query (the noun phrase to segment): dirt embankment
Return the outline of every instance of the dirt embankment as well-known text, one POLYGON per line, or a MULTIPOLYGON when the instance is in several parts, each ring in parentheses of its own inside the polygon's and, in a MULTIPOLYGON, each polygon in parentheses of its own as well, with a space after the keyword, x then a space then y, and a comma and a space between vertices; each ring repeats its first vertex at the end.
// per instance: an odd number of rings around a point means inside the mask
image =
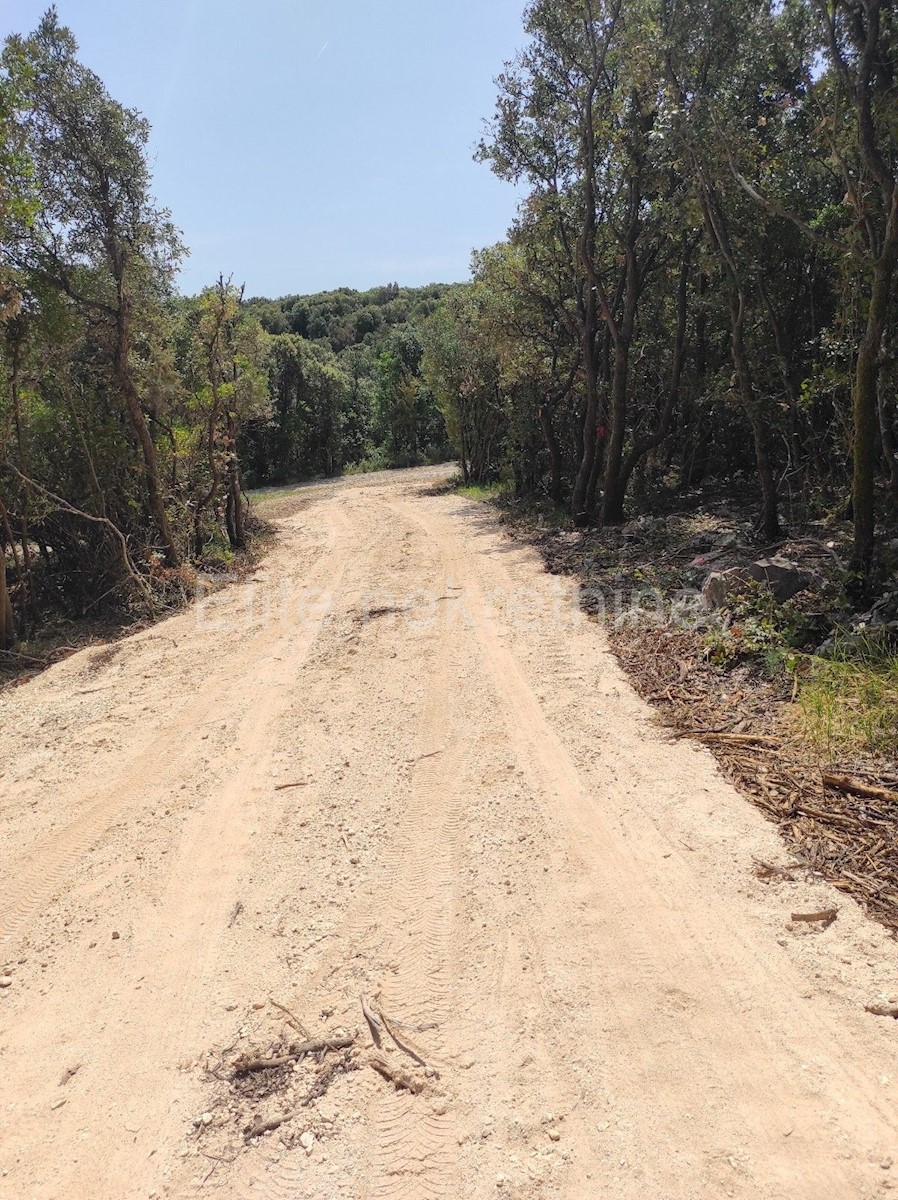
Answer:
POLYGON ((4 1076, 0 1195, 12 1197, 276 1197, 441 1200, 745 1197, 814 1200, 887 1195, 898 1141, 895 1023, 863 1010, 897 1000, 895 943, 848 899, 808 872, 759 881, 754 861, 787 862, 777 832, 724 781, 707 751, 669 738, 623 678, 598 629, 574 609, 571 584, 545 575, 533 552, 506 540, 488 509, 434 490, 438 472, 307 489, 280 511, 280 543, 253 578, 109 651, 86 650, 0 698, 0 955, 7 966, 0 995, 0 1060, 4 1076), (324 1037, 349 1044, 302 1057, 301 1042, 324 1037), (239 1059, 273 1054, 291 1061, 248 1072, 239 1059), (830 925, 790 918, 837 907, 830 925), (396 1078, 392 1081, 367 1065, 377 1052, 396 1078), (374 1013, 379 1052, 359 999, 374 1013))

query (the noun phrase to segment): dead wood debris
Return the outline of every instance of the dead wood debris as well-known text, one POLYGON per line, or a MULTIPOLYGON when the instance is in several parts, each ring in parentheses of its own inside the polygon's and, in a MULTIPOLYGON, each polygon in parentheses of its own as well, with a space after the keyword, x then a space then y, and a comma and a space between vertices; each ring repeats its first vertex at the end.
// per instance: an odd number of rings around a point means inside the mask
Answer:
POLYGON ((820 923, 828 926, 834 922, 838 916, 838 909, 828 909, 826 910, 809 913, 791 913, 791 919, 793 922, 806 923, 820 923))
MULTIPOLYGON (((345 1034, 340 1030, 331 1036, 307 1037, 296 1043, 274 1042, 266 1052, 254 1051, 232 1055, 234 1046, 218 1053, 216 1067, 207 1066, 208 1076, 229 1093, 225 1105, 236 1115, 237 1128, 248 1143, 293 1122, 326 1093, 336 1078, 361 1070, 367 1063, 396 1088, 416 1095, 427 1089, 427 1081, 381 1057, 366 1061, 362 1056, 357 1033, 345 1034), (276 1106, 280 1098, 280 1111, 272 1111, 272 1101, 276 1106)), ((400 1022, 391 1022, 380 1009, 362 997, 363 1012, 379 1047, 382 1030, 432 1078, 437 1074, 410 1040, 395 1031, 400 1022)), ((269 996, 269 1002, 286 1020, 291 1028, 306 1033, 306 1026, 289 1008, 269 996)), ((199 1136, 211 1122, 194 1122, 199 1136)), ((288 1133, 284 1137, 290 1139, 295 1135, 288 1133)))
POLYGON ((369 1060, 369 1065, 386 1080, 392 1083, 397 1090, 406 1090, 413 1094, 420 1094, 424 1089, 424 1084, 406 1071, 392 1066, 380 1057, 372 1056, 369 1060))
POLYGON ((795 882, 795 877, 790 869, 770 863, 764 860, 755 859, 755 874, 760 880, 768 881, 772 878, 780 878, 786 881, 795 882))
POLYGON ((824 773, 822 778, 824 786, 865 797, 880 800, 891 803, 898 803, 898 792, 870 784, 860 780, 844 776, 824 773))
POLYGON ((778 739, 759 735, 710 731, 682 730, 677 733, 677 738, 690 738, 709 743, 720 743, 740 746, 778 749, 781 743, 778 739))
MULTIPOLYGON (((724 775, 776 824, 804 871, 811 872, 859 901, 871 915, 898 935, 898 856, 893 852, 898 836, 898 766, 879 765, 875 781, 862 778, 872 764, 858 764, 851 774, 822 773, 815 753, 801 738, 790 736, 790 698, 746 667, 739 667, 723 676, 702 659, 701 636, 684 628, 644 628, 609 630, 613 648, 643 698, 655 700, 662 720, 679 736, 698 736, 713 753, 724 775), (751 737, 766 739, 775 745, 754 745, 724 735, 737 724, 751 737), (682 681, 682 661, 693 662, 687 681, 682 681)), ((784 877, 768 863, 754 869, 760 878, 784 877)))
POLYGON ((306 1040, 311 1040, 312 1036, 308 1029, 305 1026, 291 1011, 271 997, 269 997, 269 1003, 286 1016, 290 1025, 306 1040))
MULTIPOLYGON (((380 1048, 382 1043, 381 1030, 385 1030, 397 1047, 431 1075, 438 1078, 438 1073, 425 1056, 425 1052, 403 1033, 402 1039, 395 1031, 395 1027, 400 1026, 404 1029, 411 1028, 413 1032, 422 1032, 424 1027, 410 1027, 386 1015, 382 1008, 374 1005, 362 995, 360 999, 362 1010, 369 1028, 375 1046, 380 1048)), ((425 1028, 434 1028, 432 1024, 425 1028)))
POLYGON ((311 1039, 291 1045, 285 1054, 268 1058, 262 1057, 240 1056, 234 1063, 235 1076, 247 1075, 255 1071, 276 1069, 302 1060, 307 1056, 322 1056, 329 1051, 347 1049, 354 1045, 355 1036, 311 1039))
POLYGON ((65 1086, 76 1075, 83 1065, 82 1063, 78 1063, 73 1066, 66 1068, 58 1082, 58 1086, 65 1086))
MULTIPOLYGON (((679 510, 676 504, 635 528, 573 531, 534 526, 532 515, 509 507, 504 513, 511 535, 536 547, 551 574, 572 576, 582 584, 581 599, 584 609, 602 620, 612 649, 641 697, 656 706, 661 721, 677 736, 699 738, 715 756, 723 774, 777 825, 803 872, 813 873, 859 901, 871 915, 898 935, 898 803, 898 749, 893 763, 867 757, 829 767, 839 781, 851 779, 854 786, 847 790, 822 779, 820 758, 793 722, 794 696, 787 680, 773 681, 747 662, 721 673, 707 658, 707 644, 701 628, 655 623, 658 593, 673 601, 684 587, 700 588, 711 562, 737 566, 770 550, 753 545, 747 497, 728 494, 725 500, 708 493, 701 512, 679 510), (610 595, 640 596, 651 592, 650 621, 616 619, 605 603, 610 595)), ((823 577, 838 565, 839 553, 808 529, 788 539, 786 553, 823 577)))

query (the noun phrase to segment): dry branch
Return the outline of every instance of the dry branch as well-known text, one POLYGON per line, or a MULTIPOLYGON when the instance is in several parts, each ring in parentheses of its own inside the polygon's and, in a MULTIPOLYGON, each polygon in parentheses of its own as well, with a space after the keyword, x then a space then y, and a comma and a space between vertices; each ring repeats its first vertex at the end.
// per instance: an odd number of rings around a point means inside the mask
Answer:
POLYGON ((756 747, 772 749, 778 749, 781 745, 780 740, 772 737, 750 734, 724 733, 705 733, 694 731, 685 731, 681 736, 693 737, 697 740, 705 742, 726 744, 736 746, 756 747))
POLYGON ((380 1026, 381 1024, 379 1016, 368 1003, 365 996, 361 994, 360 999, 363 1014, 368 1025, 372 1039, 376 1047, 380 1048, 382 1043, 380 1026))
POLYGON ((898 792, 881 787, 866 783, 860 780, 845 776, 824 773, 822 779, 825 786, 844 792, 852 793, 869 798, 892 803, 898 803, 898 792))
POLYGON ((386 1015, 382 1009, 378 1009, 377 1013, 384 1027, 398 1048, 410 1057, 417 1063, 426 1070, 431 1071, 436 1075, 438 1074, 409 1039, 400 1040, 386 1015))
POLYGON ((794 882, 795 878, 789 869, 768 862, 764 860, 755 859, 755 874, 760 878, 765 880, 775 876, 783 879, 787 881, 794 882))
POLYGON ((369 1061, 369 1065, 398 1090, 406 1090, 413 1094, 420 1094, 423 1090, 424 1084, 405 1071, 393 1067, 381 1058, 374 1056, 369 1061))
POLYGON ((813 923, 817 922, 824 923, 828 925, 835 921, 838 915, 838 909, 828 909, 822 911, 804 914, 800 913, 791 913, 791 920, 794 922, 813 923))
POLYGON ((257 1117, 254 1123, 246 1128, 245 1133, 246 1138, 249 1139, 260 1136, 267 1132, 274 1131, 284 1124, 292 1120, 299 1115, 299 1110, 295 1110, 279 1117, 264 1119, 257 1117))
POLYGON ((235 1078, 257 1071, 275 1069, 300 1061, 308 1055, 324 1054, 332 1050, 346 1049, 354 1045, 355 1037, 311 1039, 291 1046, 287 1054, 271 1058, 241 1056, 234 1063, 235 1078))
POLYGON ((311 1034, 301 1021, 288 1009, 270 996, 269 1001, 272 1005, 286 1016, 292 1027, 306 1039, 311 1041, 311 1034))

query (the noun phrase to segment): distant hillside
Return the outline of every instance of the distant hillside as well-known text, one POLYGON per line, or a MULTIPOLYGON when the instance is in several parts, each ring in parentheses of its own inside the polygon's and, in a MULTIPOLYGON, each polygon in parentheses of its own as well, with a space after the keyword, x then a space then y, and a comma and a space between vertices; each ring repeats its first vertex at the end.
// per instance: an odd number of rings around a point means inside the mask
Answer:
POLYGON ((293 333, 309 340, 327 339, 336 355, 350 347, 361 345, 372 346, 381 345, 395 328, 409 324, 418 325, 434 312, 441 298, 458 285, 432 284, 417 288, 402 288, 396 282, 362 292, 345 288, 309 295, 291 295, 274 300, 255 298, 248 301, 248 306, 269 334, 293 333))
POLYGON ((286 482, 353 469, 414 465, 449 458, 450 452, 443 416, 421 373, 423 326, 445 296, 460 285, 434 284, 418 288, 403 288, 395 283, 361 292, 346 288, 309 295, 291 295, 277 299, 253 298, 244 305, 248 315, 257 319, 271 340, 268 360, 270 413, 246 426, 241 442, 241 458, 252 486, 286 482))

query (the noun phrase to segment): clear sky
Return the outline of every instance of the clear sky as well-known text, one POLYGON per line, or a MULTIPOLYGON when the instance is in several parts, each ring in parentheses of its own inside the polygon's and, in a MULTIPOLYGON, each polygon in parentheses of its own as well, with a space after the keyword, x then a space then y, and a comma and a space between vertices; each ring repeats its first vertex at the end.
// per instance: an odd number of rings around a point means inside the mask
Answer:
MULTIPOLYGON (((471 249, 501 240, 514 213, 516 192, 470 158, 484 119, 494 111, 494 78, 522 42, 522 0, 58 0, 59 17, 77 36, 82 59, 101 76, 114 98, 141 110, 153 125, 152 151, 157 199, 171 210, 191 250, 179 286, 194 292, 223 272, 246 284, 248 296, 302 293, 342 286, 364 288, 395 280, 406 285, 466 279, 471 249)), ((0 0, 0 35, 33 29, 50 0, 0 0)))

